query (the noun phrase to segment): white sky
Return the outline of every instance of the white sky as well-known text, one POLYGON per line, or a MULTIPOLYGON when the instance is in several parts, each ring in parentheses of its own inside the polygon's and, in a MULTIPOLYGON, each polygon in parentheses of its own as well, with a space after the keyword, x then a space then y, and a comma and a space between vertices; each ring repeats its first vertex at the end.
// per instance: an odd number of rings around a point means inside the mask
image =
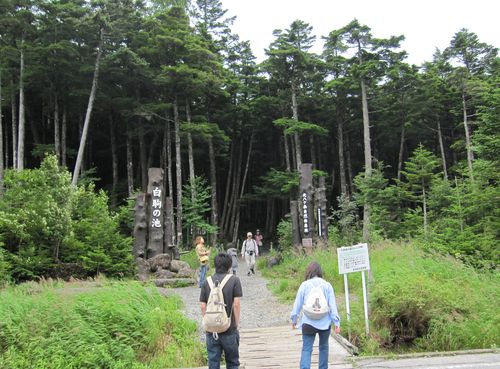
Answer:
POLYGON ((221 0, 227 16, 237 16, 232 28, 233 32, 239 34, 241 40, 249 40, 258 63, 265 58, 264 48, 268 48, 273 39, 273 29, 287 29, 294 20, 299 19, 313 26, 313 33, 317 36, 316 45, 311 51, 321 54, 322 48, 321 36, 326 36, 330 31, 343 27, 356 17, 360 23, 371 28, 373 37, 382 38, 401 34, 406 37, 401 46, 409 55, 406 61, 419 65, 425 61, 431 61, 436 48, 442 50, 448 46, 454 34, 464 27, 477 34, 480 40, 496 47, 500 47, 500 0, 492 0, 351 0, 221 0))

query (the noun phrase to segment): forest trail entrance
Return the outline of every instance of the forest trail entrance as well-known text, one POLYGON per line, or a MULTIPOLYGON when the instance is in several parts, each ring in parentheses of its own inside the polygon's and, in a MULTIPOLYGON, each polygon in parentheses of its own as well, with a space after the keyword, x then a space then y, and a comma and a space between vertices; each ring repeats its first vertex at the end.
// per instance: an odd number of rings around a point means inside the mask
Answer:
MULTIPOLYGON (((243 296, 241 300, 240 337, 240 355, 241 369, 289 369, 298 368, 302 343, 300 330, 292 330, 289 318, 292 306, 281 303, 273 296, 267 287, 267 283, 257 269, 255 275, 248 276, 246 265, 240 258, 237 274, 241 281, 243 290, 243 296)), ((179 295, 183 301, 186 316, 198 323, 200 335, 200 339, 204 340, 205 336, 201 329, 201 317, 199 299, 200 289, 196 286, 165 290, 171 293, 179 295)), ((334 338, 330 336, 330 350, 329 367, 336 369, 353 368, 348 362, 350 355, 334 338)), ((317 367, 318 353, 318 339, 316 339, 312 357, 313 367, 317 367)), ((208 276, 213 274, 213 269, 208 272, 208 276)))

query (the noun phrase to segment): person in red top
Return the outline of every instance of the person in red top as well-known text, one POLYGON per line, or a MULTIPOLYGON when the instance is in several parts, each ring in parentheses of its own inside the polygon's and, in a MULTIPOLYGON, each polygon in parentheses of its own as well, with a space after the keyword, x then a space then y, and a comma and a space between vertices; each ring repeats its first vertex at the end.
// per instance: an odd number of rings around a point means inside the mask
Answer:
POLYGON ((261 248, 263 244, 263 238, 262 234, 261 234, 259 229, 256 230, 255 239, 259 248, 261 248))

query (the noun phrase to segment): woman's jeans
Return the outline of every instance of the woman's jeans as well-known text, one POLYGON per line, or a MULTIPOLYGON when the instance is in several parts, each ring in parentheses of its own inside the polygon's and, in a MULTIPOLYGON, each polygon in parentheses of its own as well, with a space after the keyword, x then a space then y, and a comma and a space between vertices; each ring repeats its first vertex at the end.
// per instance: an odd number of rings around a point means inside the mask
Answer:
POLYGON ((236 328, 219 334, 217 340, 214 338, 212 333, 206 333, 206 342, 207 348, 209 369, 220 369, 220 365, 222 353, 223 350, 227 369, 238 369, 240 364, 239 359, 239 332, 236 328))
POLYGON ((200 289, 203 285, 205 281, 207 271, 208 267, 208 263, 206 264, 202 264, 200 267, 199 284, 200 289))
MULTIPOLYGON (((327 369, 328 367, 329 343, 330 329, 318 332, 319 338, 319 362, 318 369, 327 369)), ((302 337, 303 343, 301 355, 300 365, 300 369, 311 369, 311 358, 314 340, 316 335, 311 335, 303 334, 302 337)))

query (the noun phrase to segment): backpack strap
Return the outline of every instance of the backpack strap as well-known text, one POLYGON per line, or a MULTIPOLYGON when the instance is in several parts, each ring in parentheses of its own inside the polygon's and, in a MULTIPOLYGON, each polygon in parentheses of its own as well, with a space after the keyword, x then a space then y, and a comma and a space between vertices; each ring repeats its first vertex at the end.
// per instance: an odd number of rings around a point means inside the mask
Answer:
POLYGON ((221 290, 223 289, 225 285, 232 276, 232 274, 227 274, 223 279, 220 284, 221 290))
POLYGON ((208 285, 209 283, 210 290, 212 290, 214 286, 214 284, 213 280, 211 276, 210 275, 207 279, 208 285))
MULTIPOLYGON (((222 291, 224 287, 229 280, 233 275, 234 274, 227 274, 223 279, 220 284, 221 292, 223 293, 222 291)), ((232 306, 230 306, 230 312, 229 317, 231 320, 232 316, 232 306)), ((226 301, 224 301, 224 304, 227 305, 226 301)))

